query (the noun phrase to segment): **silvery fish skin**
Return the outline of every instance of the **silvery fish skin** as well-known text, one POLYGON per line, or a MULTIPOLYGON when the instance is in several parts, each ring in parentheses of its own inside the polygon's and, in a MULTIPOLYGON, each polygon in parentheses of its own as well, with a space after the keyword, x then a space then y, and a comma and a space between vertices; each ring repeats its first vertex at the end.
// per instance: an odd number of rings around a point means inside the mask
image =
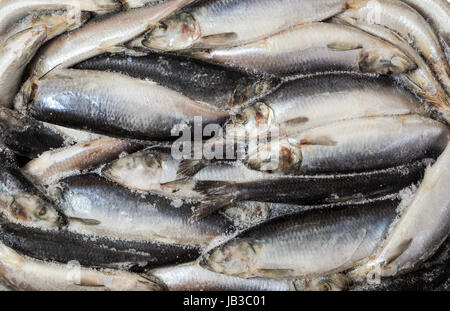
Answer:
POLYGON ((173 200, 153 194, 144 195, 130 191, 104 179, 96 175, 71 176, 60 183, 63 190, 59 200, 62 211, 70 218, 84 218, 93 219, 101 223, 97 225, 85 225, 81 223, 74 223, 72 227, 74 231, 114 238, 143 241, 149 241, 170 244, 184 245, 190 248, 209 245, 210 241, 234 230, 232 223, 222 217, 213 217, 201 222, 191 222, 192 204, 178 200, 173 200))
POLYGON ((168 140, 175 139, 170 135, 173 128, 182 124, 193 124, 194 117, 201 116, 203 125, 212 124, 222 124, 228 116, 228 113, 202 103, 194 101, 174 91, 148 81, 133 78, 115 73, 77 70, 60 70, 52 73, 38 81, 32 81, 29 89, 24 89, 22 95, 17 97, 16 107, 22 108, 28 104, 28 113, 39 120, 80 129, 86 129, 97 133, 120 137, 148 140, 168 140))
POLYGON ((263 170, 284 173, 322 173, 353 172, 384 168, 399 165, 427 157, 434 157, 438 155, 445 149, 450 133, 448 127, 434 120, 415 115, 400 116, 372 117, 340 121, 308 130, 292 136, 273 141, 249 151, 247 163, 252 169, 263 170))
POLYGON ((274 126, 278 126, 281 133, 286 134, 297 131, 297 132, 330 123, 335 121, 365 117, 417 114, 425 115, 425 110, 413 95, 399 85, 392 79, 384 77, 379 78, 339 73, 313 76, 286 82, 274 92, 266 96, 251 106, 239 112, 237 117, 231 124, 248 133, 252 133, 257 129, 259 135, 265 130, 269 130, 274 126))
POLYGON ((50 263, 33 259, 18 253, 0 242, 0 277, 7 285, 19 290, 43 290, 66 291, 92 291, 131 290, 146 291, 161 290, 165 287, 150 276, 145 276, 117 270, 109 270, 105 269, 99 270, 88 268, 80 267, 75 264, 66 264, 50 263))
POLYGON ((113 11, 119 8, 121 6, 114 0, 19 0, 21 1, 13 0, 3 0, 0 4, 0 34, 4 33, 7 29, 9 27, 22 18, 34 12, 32 11, 45 10, 78 9, 82 11, 100 12, 98 13, 113 11))
POLYGON ((98 21, 92 21, 80 28, 76 30, 61 36, 44 47, 39 54, 31 70, 36 77, 39 78, 56 68, 68 68, 82 61, 109 51, 143 33, 162 19, 168 16, 175 11, 193 0, 173 0, 160 5, 135 9, 112 15, 98 21))
POLYGON ((447 239, 450 229, 450 173, 448 169, 450 165, 450 143, 433 166, 427 169, 424 179, 410 202, 401 210, 400 219, 396 222, 377 252, 369 261, 353 271, 353 275, 361 275, 377 273, 382 276, 395 276, 410 271, 434 254, 441 244, 447 239))
POLYGON ((160 265, 181 263, 195 259, 199 256, 198 250, 174 245, 164 245, 146 242, 111 239, 103 237, 78 234, 65 229, 55 230, 44 230, 40 228, 29 228, 13 224, 1 224, 0 229, 0 240, 7 246, 23 254, 36 259, 64 263, 76 260, 83 266, 90 267, 114 267, 136 271, 141 271, 149 267, 155 267, 160 265))
POLYGON ((192 48, 218 46, 233 46, 260 39, 292 26, 326 19, 341 12, 345 9, 346 0, 291 0, 285 1, 281 4, 268 0, 240 0, 218 1, 209 0, 203 2, 198 6, 186 12, 182 12, 162 21, 150 34, 145 44, 152 49, 169 50, 182 50, 192 48))
POLYGON ((169 1, 167 0, 120 0, 120 1, 125 8, 128 9, 132 9, 142 7, 148 5, 155 5, 161 3, 169 1))
POLYGON ((73 67, 77 69, 105 70, 123 73, 136 78, 147 79, 156 82, 163 86, 174 90, 182 94, 195 100, 202 101, 219 108, 227 108, 238 105, 254 97, 268 91, 278 83, 277 81, 261 81, 237 71, 227 70, 220 66, 204 63, 183 57, 157 54, 150 54, 145 56, 139 57, 120 55, 110 55, 108 54, 87 60, 73 67))
POLYGON ((251 181, 237 182, 195 181, 194 190, 204 195, 201 205, 195 209, 194 217, 203 218, 218 210, 232 202, 255 201, 273 203, 283 203, 307 205, 316 205, 327 204, 351 200, 369 199, 398 192, 422 179, 427 161, 419 161, 414 163, 397 166, 382 170, 350 174, 341 174, 301 176, 269 176, 251 181))
POLYGON ((408 71, 414 68, 415 64, 394 46, 378 38, 351 27, 326 23, 312 23, 292 28, 264 39, 236 47, 219 49, 212 49, 198 52, 194 51, 190 53, 195 57, 205 60, 237 68, 254 73, 266 73, 280 76, 311 73, 327 71, 350 71, 366 73, 396 74, 408 71))
POLYGON ((25 30, 7 39, 0 44, 0 106, 8 107, 12 107, 14 97, 18 90, 21 79, 26 66, 33 57, 41 45, 46 40, 47 32, 46 27, 42 26, 25 30))
POLYGON ((226 275, 213 272, 199 266, 196 262, 179 265, 157 268, 149 271, 150 275, 158 278, 167 286, 170 291, 226 291, 230 290, 235 291, 322 291, 341 290, 346 289, 347 285, 345 277, 338 275, 327 277, 308 279, 273 279, 263 278, 245 279, 226 275))
POLYGON ((447 45, 450 45, 450 3, 446 0, 401 0, 406 3, 415 9, 425 17, 433 26, 439 33, 447 45))
MULTIPOLYGON (((65 139, 66 145, 70 145, 78 143, 85 143, 96 140, 100 139, 104 136, 85 131, 73 129, 66 127, 44 122, 40 122, 44 127, 52 131, 57 133, 65 139)), ((50 148, 46 149, 49 150, 50 148)), ((34 158, 36 157, 31 157, 34 158)))
POLYGON ((0 107, 0 142, 16 154, 29 158, 34 158, 46 151, 64 146, 66 140, 63 135, 45 126, 34 119, 24 116, 13 110, 6 108, 0 107))
POLYGON ((450 69, 438 38, 429 24, 419 13, 409 6, 401 1, 383 0, 355 0, 349 3, 350 8, 338 16, 347 21, 355 20, 367 23, 380 25, 390 29, 398 33, 414 46, 431 66, 447 93, 450 94, 450 69))
POLYGON ((369 203, 362 206, 349 206, 325 211, 313 211, 276 218, 245 231, 236 237, 209 251, 200 260, 200 264, 212 271, 245 278, 258 277, 283 278, 319 276, 343 271, 354 266, 362 260, 370 256, 387 231, 390 224, 395 218, 398 201, 392 200, 383 200, 369 203))
POLYGON ((333 18, 333 22, 350 24, 365 31, 375 36, 377 36, 399 48, 406 55, 417 64, 417 69, 402 74, 398 76, 399 80, 401 81, 413 91, 420 96, 426 101, 427 106, 438 111, 441 116, 449 123, 450 117, 450 99, 430 68, 414 47, 411 46, 408 42, 393 31, 380 25, 364 23, 356 20, 344 21, 338 17, 333 18))
MULTIPOLYGON (((149 149, 126 156, 111 163, 105 166, 102 172, 102 176, 130 189, 141 191, 159 193, 172 197, 190 199, 201 199, 199 193, 194 192, 195 181, 189 182, 182 181, 178 182, 177 172, 179 168, 180 161, 175 159, 167 152, 161 152, 149 147, 149 149)), ((245 181, 249 181, 270 176, 269 174, 248 169, 246 166, 239 162, 233 162, 229 163, 212 163, 201 170, 195 175, 195 180, 224 181, 234 182, 245 181)))
POLYGON ((30 182, 23 176, 19 168, 12 162, 10 153, 2 149, 0 156, 0 215, 9 222, 16 223, 31 227, 54 228, 61 226, 66 221, 53 204, 30 182))
POLYGON ((39 26, 43 26, 47 28, 47 36, 46 41, 47 41, 69 30, 76 29, 86 22, 89 17, 89 13, 84 13, 80 14, 77 10, 65 10, 63 11, 39 11, 31 13, 15 24, 4 35, 0 35, 0 41, 4 40, 18 33, 30 28, 34 28, 39 26))
POLYGON ((34 182, 43 185, 50 184, 58 180, 80 172, 87 169, 106 163, 115 159, 123 152, 133 152, 141 147, 137 144, 126 141, 107 137, 98 140, 67 147, 60 149, 48 151, 42 154, 37 158, 27 163, 22 169, 23 173, 34 182))

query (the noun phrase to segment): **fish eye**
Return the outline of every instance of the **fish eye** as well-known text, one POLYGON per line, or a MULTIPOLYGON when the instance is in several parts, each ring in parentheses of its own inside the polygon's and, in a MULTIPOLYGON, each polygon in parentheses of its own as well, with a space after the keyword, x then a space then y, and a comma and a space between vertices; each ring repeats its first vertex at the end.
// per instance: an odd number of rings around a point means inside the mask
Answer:
POLYGON ((323 290, 326 291, 331 291, 332 289, 333 288, 329 285, 331 284, 325 283, 323 285, 323 290))
POLYGON ((163 30, 165 31, 169 28, 167 24, 163 22, 160 22, 159 25, 159 29, 163 30))
POLYGON ((42 217, 42 216, 46 215, 47 211, 47 208, 44 206, 40 208, 38 212, 38 216, 42 217))

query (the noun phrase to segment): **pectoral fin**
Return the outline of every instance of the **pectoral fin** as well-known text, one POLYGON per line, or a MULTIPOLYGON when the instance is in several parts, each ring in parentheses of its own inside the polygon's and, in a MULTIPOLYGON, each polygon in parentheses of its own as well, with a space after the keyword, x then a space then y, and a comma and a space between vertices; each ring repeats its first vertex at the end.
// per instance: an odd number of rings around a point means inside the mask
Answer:
POLYGON ((301 140, 300 143, 302 145, 313 145, 330 146, 334 146, 338 143, 332 139, 328 136, 316 136, 314 137, 307 137, 301 140))
POLYGON ((92 226, 98 225, 102 223, 101 222, 97 220, 93 219, 82 218, 74 217, 68 217, 69 221, 72 222, 77 222, 85 225, 92 226))
POLYGON ((238 38, 238 35, 234 32, 227 32, 229 33, 225 33, 210 35, 202 37, 201 38, 201 42, 206 45, 225 45, 230 43, 234 41, 238 38))
POLYGON ((327 46, 330 50, 337 51, 348 51, 362 49, 362 46, 349 42, 334 42, 327 45, 327 46))

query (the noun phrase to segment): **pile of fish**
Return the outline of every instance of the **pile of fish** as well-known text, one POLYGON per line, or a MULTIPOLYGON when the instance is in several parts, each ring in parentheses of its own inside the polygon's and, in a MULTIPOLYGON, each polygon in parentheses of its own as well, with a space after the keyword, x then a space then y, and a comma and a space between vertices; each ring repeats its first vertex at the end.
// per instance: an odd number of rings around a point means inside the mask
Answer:
POLYGON ((450 225, 450 3, 446 0, 113 0, 0 0, 0 289, 35 290, 297 290, 450 289, 450 244, 448 240, 450 225))

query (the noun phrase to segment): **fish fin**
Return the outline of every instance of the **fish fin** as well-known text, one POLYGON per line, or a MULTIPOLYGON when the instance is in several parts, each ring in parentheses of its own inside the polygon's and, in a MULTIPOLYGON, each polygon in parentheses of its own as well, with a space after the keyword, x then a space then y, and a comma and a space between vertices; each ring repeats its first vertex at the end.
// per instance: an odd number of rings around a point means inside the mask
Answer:
POLYGON ((215 34, 212 35, 204 36, 200 38, 201 42, 205 45, 225 45, 237 39, 238 37, 237 33, 233 32, 229 32, 225 33, 215 34))
POLYGON ((199 206, 194 209, 193 220, 197 220, 202 219, 218 211, 232 203, 233 199, 233 195, 230 193, 230 189, 231 183, 227 182, 217 181, 196 181, 196 184, 193 190, 198 192, 206 197, 199 206))
POLYGON ((348 51, 362 49, 362 46, 358 45, 356 45, 349 43, 335 42, 327 45, 328 48, 333 51, 348 51))
POLYGON ((177 172, 177 176, 184 177, 192 177, 207 165, 207 161, 205 160, 184 160, 180 162, 177 172))
POLYGON ((393 254, 390 255, 385 261, 384 266, 387 266, 393 262, 401 256, 410 246, 413 240, 412 238, 409 239, 404 241, 399 244, 396 248, 393 254))
POLYGON ((331 137, 325 136, 316 136, 314 137, 307 137, 301 140, 300 145, 313 145, 330 146, 334 146, 338 143, 330 138, 331 137))
POLYGON ((76 217, 68 217, 68 220, 71 222, 77 222, 85 225, 92 226, 98 225, 102 223, 101 222, 97 220, 93 219, 82 218, 76 217))
POLYGON ((285 122, 284 123, 289 126, 294 126, 305 123, 309 121, 309 118, 305 117, 299 117, 292 119, 285 122))
POLYGON ((177 179, 177 180, 169 182, 163 183, 162 182, 161 187, 165 193, 167 191, 174 193, 181 191, 179 190, 193 190, 196 181, 189 177, 185 178, 177 179))

